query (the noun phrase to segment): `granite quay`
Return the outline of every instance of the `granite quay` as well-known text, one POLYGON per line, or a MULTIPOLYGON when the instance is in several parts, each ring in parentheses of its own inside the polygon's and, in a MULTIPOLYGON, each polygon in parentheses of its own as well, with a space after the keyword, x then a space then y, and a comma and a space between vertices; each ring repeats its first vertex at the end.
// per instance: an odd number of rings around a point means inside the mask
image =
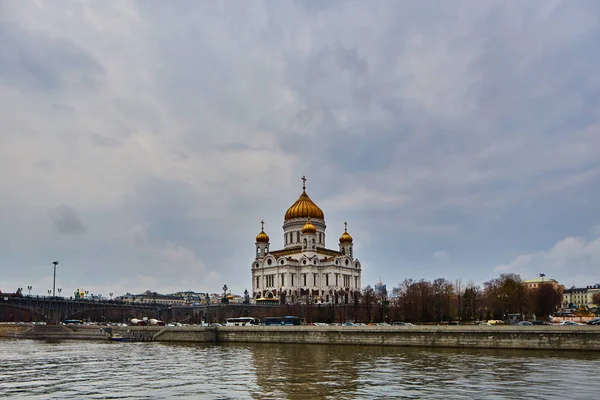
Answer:
MULTIPOLYGON (((600 328, 593 326, 464 326, 427 326, 362 326, 347 327, 325 326, 262 326, 240 327, 219 326, 199 327, 112 327, 113 331, 149 337, 154 341, 164 342, 265 343, 284 343, 386 346, 460 348, 511 349, 561 350, 582 351, 600 351, 600 328)), ((70 339, 107 340, 99 326, 66 327, 62 326, 30 326, 17 324, 0 326, 0 336, 33 339, 70 339)))

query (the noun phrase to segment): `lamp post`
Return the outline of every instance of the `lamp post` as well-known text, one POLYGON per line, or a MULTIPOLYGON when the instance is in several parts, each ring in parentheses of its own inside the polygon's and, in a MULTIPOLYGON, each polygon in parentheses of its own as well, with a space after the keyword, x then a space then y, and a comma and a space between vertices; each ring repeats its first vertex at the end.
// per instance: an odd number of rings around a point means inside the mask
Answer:
POLYGON ((31 293, 32 287, 33 286, 29 285, 27 287, 29 293, 28 294, 30 297, 31 293))
POLYGON ((48 296, 51 296, 49 295, 53 292, 49 289, 46 291, 48 292, 48 296))
POLYGON ((55 290, 56 272, 56 268, 59 263, 58 261, 54 261, 53 263, 54 267, 53 288, 52 292, 53 298, 55 295, 55 290))
POLYGON ((504 308, 505 299, 509 296, 505 293, 501 294, 499 294, 498 297, 501 301, 501 318, 505 319, 504 318, 505 311, 504 308))
POLYGON ((541 282, 543 285, 544 281, 544 277, 546 276, 544 273, 540 273, 539 275, 541 278, 541 282))
POLYGON ((62 288, 58 288, 59 296, 60 297, 61 296, 62 288))
POLYGON ((111 292, 109 293, 110 297, 110 300, 112 300, 113 294, 113 292, 111 292))

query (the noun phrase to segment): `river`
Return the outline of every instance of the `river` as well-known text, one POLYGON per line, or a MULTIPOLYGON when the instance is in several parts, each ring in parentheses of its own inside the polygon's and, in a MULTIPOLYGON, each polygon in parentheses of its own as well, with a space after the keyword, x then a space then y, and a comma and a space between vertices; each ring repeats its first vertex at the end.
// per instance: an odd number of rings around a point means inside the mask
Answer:
POLYGON ((45 342, 41 341, 0 339, 0 398, 5 399, 323 399, 427 398, 432 399, 515 399, 520 398, 543 399, 600 399, 600 353, 431 349, 393 347, 274 344, 209 344, 121 343, 78 341, 45 342))

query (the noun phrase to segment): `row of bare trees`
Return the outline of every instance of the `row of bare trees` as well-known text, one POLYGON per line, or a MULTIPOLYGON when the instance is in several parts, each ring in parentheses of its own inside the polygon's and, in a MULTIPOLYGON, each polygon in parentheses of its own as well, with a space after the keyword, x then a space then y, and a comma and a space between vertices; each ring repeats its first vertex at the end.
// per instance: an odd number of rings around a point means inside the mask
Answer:
MULTIPOLYGON (((541 284, 537 289, 528 289, 518 274, 503 274, 498 277, 486 282, 481 286, 476 285, 472 282, 465 284, 459 280, 452 282, 440 277, 434 281, 406 279, 392 290, 392 301, 388 306, 388 312, 405 321, 417 322, 468 321, 491 319, 505 319, 508 314, 518 314, 528 318, 534 314, 539 317, 547 316, 560 306, 562 298, 561 290, 549 283, 541 284)), ((362 304, 383 304, 381 297, 388 295, 375 292, 369 286, 362 292, 362 304)))

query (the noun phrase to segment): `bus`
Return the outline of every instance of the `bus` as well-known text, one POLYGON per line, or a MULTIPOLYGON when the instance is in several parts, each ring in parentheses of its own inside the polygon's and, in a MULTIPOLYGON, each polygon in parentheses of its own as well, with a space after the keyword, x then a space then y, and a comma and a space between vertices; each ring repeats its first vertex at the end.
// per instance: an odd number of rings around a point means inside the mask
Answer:
POLYGON ((66 319, 62 321, 63 326, 64 325, 78 325, 83 324, 83 320, 75 319, 66 319))
POLYGON ((269 317, 265 318, 265 326, 288 326, 301 325, 301 323, 300 318, 293 316, 286 316, 284 317, 269 317))
POLYGON ((251 317, 238 317, 234 318, 228 318, 225 325, 228 326, 255 326, 260 324, 260 319, 251 317))

